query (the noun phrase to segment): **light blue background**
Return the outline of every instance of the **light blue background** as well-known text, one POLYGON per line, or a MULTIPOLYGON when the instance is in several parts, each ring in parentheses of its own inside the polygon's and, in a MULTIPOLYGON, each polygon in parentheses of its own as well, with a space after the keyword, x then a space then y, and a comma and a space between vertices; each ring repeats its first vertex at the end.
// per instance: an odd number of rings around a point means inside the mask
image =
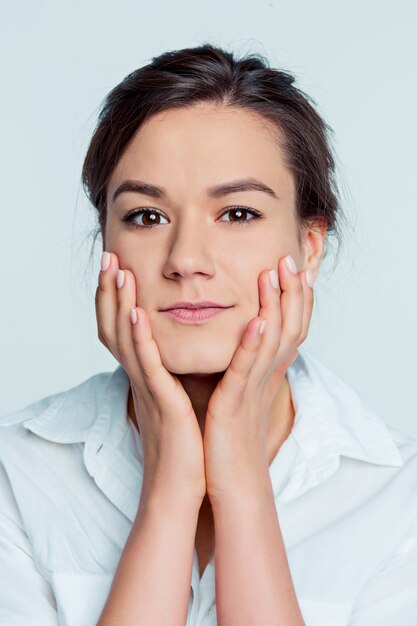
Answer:
POLYGON ((417 309, 415 268, 417 219, 416 192, 416 104, 417 14, 414 1, 258 1, 225 2, 218 0, 164 2, 94 1, 2 1, 1 6, 1 231, 1 379, 0 414, 15 410, 37 399, 75 385, 96 372, 115 369, 117 362, 97 339, 94 299, 99 263, 99 242, 89 265, 95 214, 81 191, 80 171, 101 100, 124 76, 163 51, 212 42, 242 54, 254 50, 267 55, 273 66, 290 69, 297 76, 299 86, 313 96, 320 110, 334 130, 344 192, 343 199, 350 224, 341 256, 333 273, 331 253, 316 284, 316 303, 309 335, 304 345, 347 380, 389 425, 417 435, 416 385, 417 309))

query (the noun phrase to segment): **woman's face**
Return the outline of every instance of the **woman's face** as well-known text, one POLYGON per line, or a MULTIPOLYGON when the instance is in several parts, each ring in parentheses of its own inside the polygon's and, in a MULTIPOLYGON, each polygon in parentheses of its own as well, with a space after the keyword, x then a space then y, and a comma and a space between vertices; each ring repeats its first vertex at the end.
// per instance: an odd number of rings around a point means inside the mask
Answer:
POLYGON ((149 316, 153 335, 158 345, 164 366, 174 374, 190 373, 203 374, 225 371, 248 323, 259 311, 258 275, 265 269, 277 268, 279 259, 291 253, 300 272, 304 267, 304 252, 298 246, 295 212, 295 189, 293 177, 284 164, 283 154, 262 118, 241 109, 233 109, 207 104, 200 104, 188 109, 183 108, 156 114, 140 127, 111 176, 107 191, 107 221, 104 235, 105 249, 118 255, 120 269, 130 269, 136 278, 137 305, 143 307, 149 316), (231 307, 201 325, 185 325, 160 310, 178 301, 194 301, 209 300, 231 307), (255 189, 209 194, 209 188, 245 179, 258 182, 270 188, 270 192, 255 189), (140 181, 163 189, 159 197, 136 191, 123 191, 113 200, 116 191, 124 181, 140 181), (130 224, 122 220, 127 213, 140 208, 153 209, 149 214, 136 215, 130 224), (230 209, 243 207, 249 211, 240 213, 230 209), (251 210, 260 216, 255 220, 251 210))

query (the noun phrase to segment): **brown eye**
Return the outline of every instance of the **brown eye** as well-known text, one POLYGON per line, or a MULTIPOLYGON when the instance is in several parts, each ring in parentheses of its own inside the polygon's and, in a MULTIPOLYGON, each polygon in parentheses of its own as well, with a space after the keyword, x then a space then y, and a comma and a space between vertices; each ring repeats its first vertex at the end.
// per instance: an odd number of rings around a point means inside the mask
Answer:
POLYGON ((228 214, 226 213, 236 214, 236 219, 231 219, 228 223, 240 225, 245 225, 258 219, 260 219, 261 215, 254 211, 245 207, 232 207, 223 213, 222 216, 228 214), (254 216, 250 220, 246 219, 244 220, 240 219, 247 214, 254 216))
POLYGON ((138 209, 129 213, 122 218, 122 222, 123 221, 127 223, 133 227, 142 228, 151 228, 160 225, 160 217, 165 219, 161 212, 154 209, 138 209), (136 217, 142 217, 142 224, 136 222, 136 217))
POLYGON ((155 211, 147 211, 142 213, 143 221, 143 225, 146 226, 158 225, 160 222, 161 214, 155 211))
MULTIPOLYGON (((166 219, 164 215, 159 210, 148 208, 142 208, 140 209, 136 209, 122 217, 122 221, 128 224, 129 227, 136 228, 149 229, 158 226, 165 225, 160 222, 161 218, 166 219), (137 219, 142 218, 142 223, 137 223, 137 219)), ((231 224, 235 224, 239 226, 243 226, 262 218, 261 214, 246 207, 238 206, 236 207, 231 207, 223 213, 221 217, 229 213, 231 214, 235 213, 235 218, 230 220, 219 220, 231 224), (252 219, 241 219, 248 215, 252 215, 252 219)))

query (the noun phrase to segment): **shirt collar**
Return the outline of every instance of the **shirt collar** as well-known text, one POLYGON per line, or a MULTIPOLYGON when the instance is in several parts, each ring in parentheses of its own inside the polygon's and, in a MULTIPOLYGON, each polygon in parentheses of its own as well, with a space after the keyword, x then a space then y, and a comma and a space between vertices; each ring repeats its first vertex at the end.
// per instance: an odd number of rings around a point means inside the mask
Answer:
MULTIPOLYGON (((385 422, 361 400, 357 393, 343 379, 301 346, 295 360, 287 371, 295 413, 294 425, 288 438, 281 446, 270 466, 271 480, 278 497, 285 501, 293 499, 324 480, 336 471, 340 463, 340 457, 344 456, 375 464, 397 467, 403 466, 403 460, 385 422), (295 468, 288 474, 287 458, 289 454, 294 457, 295 468)), ((41 400, 29 406, 31 416, 23 422, 24 426, 41 437, 60 443, 86 442, 84 459, 90 458, 102 464, 104 459, 109 459, 129 427, 135 438, 132 449, 142 464, 142 452, 140 439, 127 414, 127 402, 129 387, 129 378, 120 364, 113 372, 103 372, 88 379, 76 387, 41 400), (104 447, 105 454, 97 454, 104 447)))
POLYGON ((129 378, 120 364, 113 372, 102 372, 91 377, 76 386, 64 391, 42 399, 22 410, 32 417, 23 420, 23 425, 32 432, 46 439, 59 443, 71 443, 86 442, 94 432, 94 438, 105 440, 110 435, 114 435, 122 432, 120 425, 127 422, 127 400, 129 388, 129 378))
POLYGON ((356 391, 344 381, 344 379, 304 349, 299 350, 299 355, 287 372, 296 413, 293 434, 309 462, 318 468, 323 464, 323 459, 333 454, 342 455, 372 463, 393 466, 403 465, 402 458, 385 422, 361 399, 356 391))
POLYGON ((402 457, 386 424, 359 396, 355 390, 345 382, 343 378, 330 369, 302 346, 298 351, 298 356, 287 371, 295 413, 294 424, 290 435, 281 447, 270 466, 270 473, 275 492, 282 501, 289 501, 322 482, 336 472, 343 456, 378 465, 401 467, 403 463, 402 457), (293 470, 289 477, 283 466, 288 455, 295 457, 293 470))

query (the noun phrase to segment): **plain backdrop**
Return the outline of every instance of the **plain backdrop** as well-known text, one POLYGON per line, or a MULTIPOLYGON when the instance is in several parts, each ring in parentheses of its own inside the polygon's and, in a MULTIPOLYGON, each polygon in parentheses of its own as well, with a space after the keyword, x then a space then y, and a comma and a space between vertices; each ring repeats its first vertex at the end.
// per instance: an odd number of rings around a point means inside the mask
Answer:
POLYGON ((334 266, 337 244, 334 240, 315 287, 316 299, 310 331, 304 346, 346 380, 392 427, 417 435, 416 389, 417 311, 415 264, 417 213, 415 185, 417 132, 416 109, 417 9, 413 0, 281 1, 242 0, 156 1, 101 0, 1 1, 0 39, 1 53, 1 200, 0 415, 14 411, 42 397, 72 387, 97 372, 112 370, 119 364, 97 339, 94 297, 99 268, 100 240, 90 260, 95 218, 80 185, 81 166, 103 97, 128 74, 164 51, 214 42, 240 55, 253 51, 266 55, 272 66, 292 70, 299 86, 315 99, 318 110, 333 127, 344 209, 349 221, 340 255, 334 266))

